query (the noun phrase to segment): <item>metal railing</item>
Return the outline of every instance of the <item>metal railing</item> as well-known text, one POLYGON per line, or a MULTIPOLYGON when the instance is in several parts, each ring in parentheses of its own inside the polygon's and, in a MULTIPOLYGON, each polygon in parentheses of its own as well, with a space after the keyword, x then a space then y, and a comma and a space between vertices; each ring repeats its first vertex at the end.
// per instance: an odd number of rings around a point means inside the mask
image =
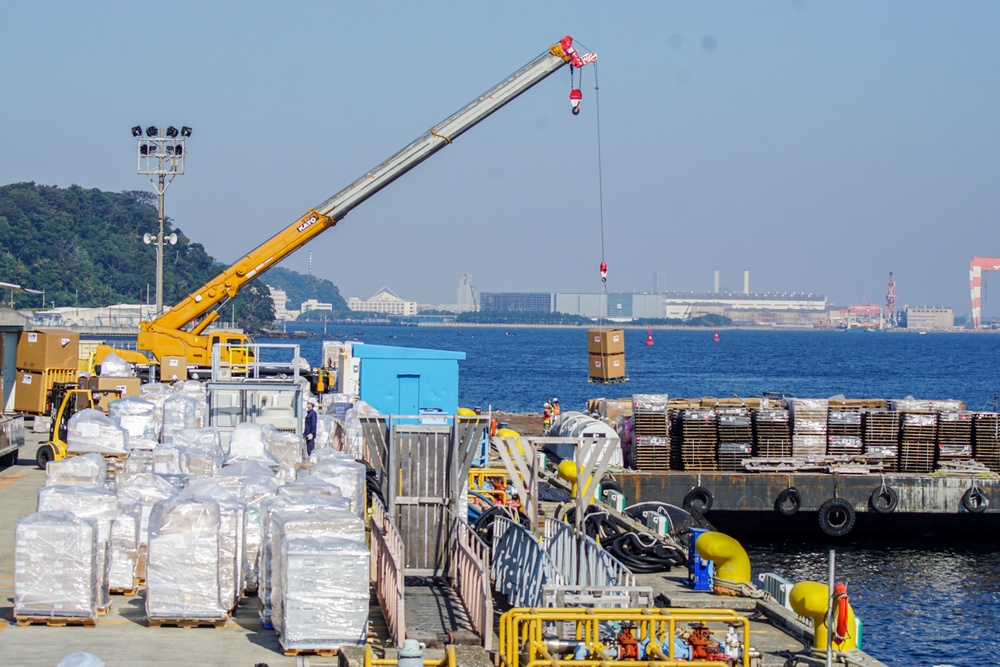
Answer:
POLYGON ((635 576, 631 571, 589 536, 576 533, 572 525, 546 517, 543 524, 544 546, 554 565, 568 584, 580 586, 607 587, 619 586, 626 587, 635 587, 635 576))
MULTIPOLYGON (((431 659, 425 658, 421 660, 424 667, 458 667, 455 649, 454 645, 448 645, 445 650, 445 656, 441 659, 431 659)), ((364 667, 381 666, 395 666, 399 664, 398 659, 382 658, 376 658, 371 647, 366 645, 363 665, 364 667)))
POLYGON ((451 561, 451 580, 468 612, 473 626, 482 639, 483 648, 487 651, 493 651, 493 603, 490 588, 489 548, 465 523, 457 522, 457 537, 453 549, 451 561))
POLYGON ((547 584, 566 585, 565 580, 555 567, 551 558, 534 535, 524 527, 504 517, 497 517, 493 525, 493 542, 491 566, 491 574, 495 583, 495 590, 507 596, 508 602, 512 607, 533 607, 541 604, 542 596, 542 587, 547 584))
POLYGON ((404 549, 402 538, 381 504, 376 498, 372 500, 373 509, 370 521, 371 549, 371 561, 370 578, 389 630, 398 646, 406 637, 403 562, 404 549))
MULTIPOLYGON (((790 602, 790 592, 795 583, 775 573, 768 572, 758 574, 758 580, 761 584, 760 588, 777 603, 794 612, 790 602)), ((798 620, 807 626, 812 627, 813 623, 812 619, 797 613, 798 620)))
POLYGON ((635 659, 619 659, 615 639, 606 637, 612 624, 630 625, 631 639, 638 644, 645 644, 646 657, 640 663, 650 667, 729 667, 735 663, 747 667, 751 665, 750 634, 750 620, 731 609, 601 609, 567 608, 531 609, 517 608, 504 613, 500 620, 499 635, 499 664, 504 667, 624 667, 639 664, 635 659), (695 622, 741 627, 742 652, 739 660, 681 660, 676 656, 674 638, 679 628, 695 622), (587 657, 559 657, 575 649, 586 649, 587 657))

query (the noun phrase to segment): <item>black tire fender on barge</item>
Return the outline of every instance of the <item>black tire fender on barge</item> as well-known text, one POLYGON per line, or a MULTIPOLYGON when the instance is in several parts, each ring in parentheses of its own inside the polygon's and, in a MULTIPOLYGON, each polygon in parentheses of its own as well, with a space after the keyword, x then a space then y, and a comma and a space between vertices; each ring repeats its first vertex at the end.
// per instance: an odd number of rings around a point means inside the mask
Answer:
POLYGON ((791 516, 795 514, 800 510, 802 503, 801 493, 794 487, 789 487, 779 493, 774 503, 774 507, 775 511, 784 516, 791 516))
POLYGON ((823 532, 832 537, 843 537, 853 529, 856 519, 856 513, 852 504, 841 498, 832 498, 822 503, 817 512, 817 517, 820 528, 823 532))
POLYGON ((869 499, 869 507, 875 512, 881 514, 887 514, 891 513, 897 509, 899 502, 899 497, 897 491, 891 487, 887 486, 881 486, 873 491, 869 499))
POLYGON ((961 504, 962 508, 971 513, 983 513, 989 507, 989 500, 985 493, 977 486, 973 486, 966 491, 961 498, 961 504))
POLYGON ((683 508, 688 510, 695 509, 702 513, 709 511, 712 507, 714 502, 714 498, 711 492, 706 488, 702 486, 694 486, 685 496, 682 503, 683 508))

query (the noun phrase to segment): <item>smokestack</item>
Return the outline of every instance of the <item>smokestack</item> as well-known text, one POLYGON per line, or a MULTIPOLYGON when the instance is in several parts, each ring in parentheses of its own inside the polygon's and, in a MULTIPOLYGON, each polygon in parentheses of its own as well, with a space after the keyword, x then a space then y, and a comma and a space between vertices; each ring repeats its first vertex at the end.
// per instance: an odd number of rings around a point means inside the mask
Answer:
POLYGON ((713 294, 720 294, 720 271, 715 269, 714 274, 714 285, 713 294))
POLYGON ((744 295, 749 295, 749 271, 745 269, 744 274, 744 284, 743 291, 744 295))

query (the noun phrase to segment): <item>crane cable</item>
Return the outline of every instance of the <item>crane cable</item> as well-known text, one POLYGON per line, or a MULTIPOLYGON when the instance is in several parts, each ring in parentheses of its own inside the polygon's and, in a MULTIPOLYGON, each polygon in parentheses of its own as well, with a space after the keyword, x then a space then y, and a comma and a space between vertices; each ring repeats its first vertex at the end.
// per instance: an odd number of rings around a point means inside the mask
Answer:
MULTIPOLYGON (((603 301, 606 309, 608 305, 606 275, 605 246, 604 221, 603 188, 603 178, 600 123, 599 88, 597 61, 594 62, 595 84, 596 137, 597 143, 598 163, 600 236, 601 240, 601 265, 603 301)), ((603 325, 604 311, 599 312, 599 325, 603 325)))

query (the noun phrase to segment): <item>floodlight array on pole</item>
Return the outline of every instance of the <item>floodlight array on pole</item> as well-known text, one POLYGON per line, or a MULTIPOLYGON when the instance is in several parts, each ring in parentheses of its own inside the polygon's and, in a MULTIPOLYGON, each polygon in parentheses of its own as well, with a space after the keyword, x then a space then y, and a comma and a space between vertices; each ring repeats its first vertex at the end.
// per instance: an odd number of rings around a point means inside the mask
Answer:
POLYGON ((173 126, 168 126, 165 130, 155 126, 147 126, 144 131, 141 125, 136 125, 130 130, 137 141, 138 173, 142 175, 148 175, 156 187, 158 198, 158 232, 155 239, 149 234, 144 235, 144 242, 148 244, 155 242, 157 249, 156 282, 156 315, 163 313, 163 250, 165 241, 175 245, 177 238, 175 233, 164 239, 164 192, 175 177, 184 173, 184 163, 186 155, 185 139, 191 136, 192 129, 185 125, 179 130, 173 126))

